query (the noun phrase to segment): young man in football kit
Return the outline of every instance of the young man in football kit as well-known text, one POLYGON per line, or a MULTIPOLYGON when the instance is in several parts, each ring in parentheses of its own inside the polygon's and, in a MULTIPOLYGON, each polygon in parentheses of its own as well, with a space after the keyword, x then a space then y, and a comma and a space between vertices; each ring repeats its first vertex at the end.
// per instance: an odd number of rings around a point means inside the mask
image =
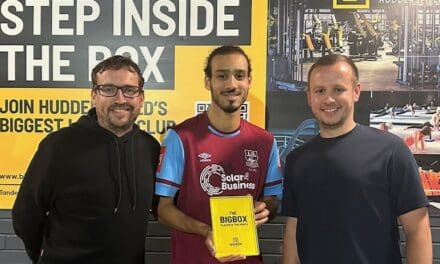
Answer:
POLYGON ((207 111, 188 119, 169 130, 162 145, 162 156, 157 175, 156 186, 156 194, 160 196, 158 210, 159 220, 172 228, 172 263, 188 263, 195 264, 218 263, 228 261, 235 263, 262 263, 261 256, 246 257, 238 255, 227 256, 219 259, 215 259, 215 247, 213 243, 210 217, 209 198, 215 196, 253 195, 255 203, 255 217, 257 226, 266 222, 276 215, 277 203, 276 196, 281 194, 281 174, 276 143, 272 135, 260 128, 240 118, 240 107, 246 100, 251 84, 251 65, 248 57, 241 48, 234 46, 223 46, 217 48, 208 56, 205 69, 205 88, 211 92, 212 102, 207 111))

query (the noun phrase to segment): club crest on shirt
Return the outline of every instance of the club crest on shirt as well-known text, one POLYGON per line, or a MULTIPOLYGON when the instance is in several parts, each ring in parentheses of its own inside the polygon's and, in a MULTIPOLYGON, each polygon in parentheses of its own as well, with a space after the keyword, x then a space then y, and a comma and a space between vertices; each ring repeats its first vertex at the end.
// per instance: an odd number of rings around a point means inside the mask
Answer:
POLYGON ((211 161, 210 157, 211 159, 211 154, 204 152, 199 154, 198 153, 198 157, 201 159, 198 161, 203 162, 209 162, 211 161))
POLYGON ((251 168, 256 168, 259 166, 258 163, 258 152, 255 150, 249 150, 245 149, 244 151, 246 163, 246 167, 247 166, 251 168))

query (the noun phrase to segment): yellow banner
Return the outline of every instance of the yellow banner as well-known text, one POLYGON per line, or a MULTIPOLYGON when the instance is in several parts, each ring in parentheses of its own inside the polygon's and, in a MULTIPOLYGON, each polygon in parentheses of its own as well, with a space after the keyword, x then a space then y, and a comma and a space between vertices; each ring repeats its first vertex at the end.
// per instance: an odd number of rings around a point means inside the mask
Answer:
MULTIPOLYGON (((42 138, 48 134, 68 125, 75 121, 90 109, 90 88, 86 87, 80 88, 31 88, 27 87, 13 88, 0 88, 0 148, 2 152, 0 160, 0 209, 11 209, 19 186, 25 173, 26 169, 42 138)), ((174 71, 174 89, 149 90, 147 80, 145 95, 145 103, 137 122, 141 129, 146 130, 158 139, 162 140, 167 127, 180 122, 204 110, 210 101, 210 92, 204 88, 204 78, 203 69, 206 57, 215 46, 187 46, 175 46, 174 71)), ((242 47, 248 54, 251 60, 253 70, 252 75, 252 86, 247 102, 242 110, 243 117, 264 128, 265 112, 266 52, 267 2, 254 0, 250 6, 252 15, 251 32, 251 44, 242 47)))

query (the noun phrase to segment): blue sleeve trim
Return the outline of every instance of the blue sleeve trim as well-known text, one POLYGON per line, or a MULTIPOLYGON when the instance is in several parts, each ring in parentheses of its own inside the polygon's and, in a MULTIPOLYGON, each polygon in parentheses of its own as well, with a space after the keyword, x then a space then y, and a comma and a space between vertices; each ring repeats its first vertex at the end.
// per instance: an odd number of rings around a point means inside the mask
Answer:
POLYGON ((184 165, 185 161, 183 144, 179 136, 173 129, 169 129, 165 138, 161 146, 165 149, 163 154, 162 163, 160 166, 160 168, 156 174, 158 180, 155 185, 156 189, 155 193, 158 195, 170 196, 174 196, 178 189, 182 181, 184 165), (170 184, 165 183, 169 182, 170 184))
POLYGON ((175 196, 178 190, 178 188, 170 185, 165 184, 160 182, 156 182, 155 188, 155 194, 160 196, 173 197, 175 196))
POLYGON ((277 195, 277 196, 281 195, 282 191, 282 175, 279 156, 277 146, 275 140, 273 140, 273 142, 270 156, 269 160, 268 169, 264 190, 264 194, 265 196, 272 195, 277 195), (275 185, 270 183, 274 183, 275 182, 280 182, 276 184, 275 185))

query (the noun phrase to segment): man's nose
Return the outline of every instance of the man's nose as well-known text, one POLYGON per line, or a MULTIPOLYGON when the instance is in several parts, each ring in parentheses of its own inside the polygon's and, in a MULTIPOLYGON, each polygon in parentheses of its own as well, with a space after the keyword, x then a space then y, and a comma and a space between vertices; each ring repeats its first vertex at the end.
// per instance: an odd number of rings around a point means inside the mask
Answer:
POLYGON ((329 93, 328 93, 325 98, 325 102, 330 103, 332 103, 336 101, 335 98, 335 96, 333 94, 329 93))
POLYGON ((236 88, 237 86, 238 81, 237 80, 235 77, 236 76, 231 75, 227 80, 227 84, 226 82, 228 88, 236 88))

